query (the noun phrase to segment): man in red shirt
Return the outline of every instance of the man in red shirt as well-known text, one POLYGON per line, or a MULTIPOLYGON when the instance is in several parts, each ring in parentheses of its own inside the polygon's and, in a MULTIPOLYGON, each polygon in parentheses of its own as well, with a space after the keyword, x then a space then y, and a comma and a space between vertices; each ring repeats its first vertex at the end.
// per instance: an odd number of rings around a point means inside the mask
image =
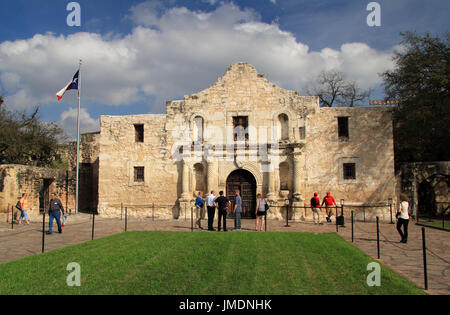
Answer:
POLYGON ((333 196, 331 196, 330 192, 327 192, 327 194, 324 198, 321 205, 322 206, 325 204, 327 216, 327 218, 326 216, 327 222, 331 222, 332 210, 333 205, 337 207, 337 205, 333 196))

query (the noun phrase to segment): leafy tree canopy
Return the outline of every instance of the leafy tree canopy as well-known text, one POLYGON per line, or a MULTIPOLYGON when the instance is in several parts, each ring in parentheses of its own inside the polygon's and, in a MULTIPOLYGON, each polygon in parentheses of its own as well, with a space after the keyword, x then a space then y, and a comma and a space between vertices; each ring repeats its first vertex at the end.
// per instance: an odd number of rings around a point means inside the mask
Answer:
POLYGON ((59 152, 59 144, 64 134, 62 129, 54 123, 49 123, 41 122, 38 115, 39 109, 37 106, 31 114, 24 112, 11 111, 2 106, 4 100, 0 96, 0 164, 17 164, 37 166, 52 166, 58 163, 60 159, 59 152))
POLYGON ((450 33, 446 32, 444 38, 434 37, 427 33, 422 37, 413 32, 400 33, 403 38, 400 47, 394 54, 395 69, 382 73, 386 99, 398 100, 399 104, 394 110, 394 133, 396 157, 397 163, 417 161, 430 161, 449 160, 449 154, 450 98, 449 92, 450 84, 450 66, 449 62, 450 52, 449 44, 450 38, 450 33))

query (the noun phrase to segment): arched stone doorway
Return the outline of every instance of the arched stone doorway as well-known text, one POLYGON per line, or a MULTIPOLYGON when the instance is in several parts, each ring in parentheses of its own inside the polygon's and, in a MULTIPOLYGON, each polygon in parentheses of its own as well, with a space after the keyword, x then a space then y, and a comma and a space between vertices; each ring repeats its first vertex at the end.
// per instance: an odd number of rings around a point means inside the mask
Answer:
MULTIPOLYGON (((229 199, 234 207, 235 194, 235 189, 239 190, 241 195, 243 212, 242 213, 242 218, 255 218, 256 198, 256 189, 257 185, 254 177, 248 170, 239 169, 231 172, 227 179, 226 184, 226 194, 229 199)), ((229 217, 235 218, 231 212, 229 217)))

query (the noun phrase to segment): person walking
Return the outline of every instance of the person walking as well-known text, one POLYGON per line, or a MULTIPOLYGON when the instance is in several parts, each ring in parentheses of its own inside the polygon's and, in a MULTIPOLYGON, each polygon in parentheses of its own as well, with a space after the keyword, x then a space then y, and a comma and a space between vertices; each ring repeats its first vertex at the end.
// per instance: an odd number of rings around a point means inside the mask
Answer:
POLYGON ((63 206, 61 202, 57 197, 55 193, 52 193, 49 208, 49 229, 46 234, 52 234, 53 219, 56 219, 59 234, 60 233, 62 233, 61 218, 61 212, 64 216, 64 210, 63 206))
POLYGON ((203 197, 203 193, 201 190, 198 194, 198 195, 195 202, 196 210, 196 218, 197 216, 196 224, 201 230, 203 229, 201 226, 201 220, 203 216, 204 218, 204 203, 202 197, 203 197))
POLYGON ((213 225, 215 214, 215 208, 216 210, 215 202, 216 200, 215 191, 212 190, 210 194, 207 196, 206 200, 208 219, 208 231, 215 231, 214 227, 213 229, 213 225))
POLYGON ((255 211, 256 217, 256 224, 255 229, 257 232, 259 227, 259 231, 262 231, 263 226, 265 226, 266 206, 266 202, 261 193, 257 193, 257 198, 256 213, 255 211))
POLYGON ((312 197, 310 202, 313 215, 313 218, 314 224, 322 224, 320 217, 320 199, 318 198, 318 194, 319 193, 315 192, 313 197, 312 197), (316 222, 316 218, 317 216, 317 220, 316 222))
POLYGON ((241 198, 239 190, 236 190, 235 193, 235 200, 233 212, 235 215, 235 226, 234 230, 238 230, 237 231, 241 230, 241 224, 242 204, 242 198, 241 198))
POLYGON ((226 232, 227 230, 226 226, 227 208, 230 203, 230 202, 227 197, 223 196, 224 192, 220 190, 219 195, 220 196, 216 199, 216 203, 218 207, 218 231, 222 230, 221 229, 222 219, 223 221, 223 231, 226 232))
POLYGON ((337 207, 337 205, 334 198, 329 191, 327 193, 322 202, 321 206, 323 206, 325 204, 327 216, 326 218, 327 222, 331 222, 331 217, 333 213, 332 209, 333 205, 337 207))
POLYGON ((397 224, 396 226, 399 233, 401 237, 401 243, 407 243, 408 234, 409 214, 409 204, 407 200, 407 196, 404 194, 402 194, 400 200, 401 198, 401 202, 399 205, 398 211, 396 215, 397 220, 397 224), (403 230, 402 232, 402 228, 403 226, 403 230))
POLYGON ((30 209, 26 193, 23 193, 21 199, 19 200, 21 208, 21 214, 19 218, 18 223, 19 225, 22 224, 22 220, 23 218, 28 226, 29 224, 27 211, 30 209))

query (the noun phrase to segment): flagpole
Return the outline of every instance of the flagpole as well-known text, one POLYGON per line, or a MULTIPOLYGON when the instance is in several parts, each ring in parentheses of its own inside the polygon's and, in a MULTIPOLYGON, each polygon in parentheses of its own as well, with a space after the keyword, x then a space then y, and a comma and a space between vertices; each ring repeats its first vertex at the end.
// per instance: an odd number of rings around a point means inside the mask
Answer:
POLYGON ((75 209, 75 213, 78 214, 79 206, 79 162, 80 132, 80 118, 81 96, 81 71, 82 59, 80 59, 79 69, 78 82, 78 104, 77 125, 77 140, 76 171, 76 192, 75 209))

